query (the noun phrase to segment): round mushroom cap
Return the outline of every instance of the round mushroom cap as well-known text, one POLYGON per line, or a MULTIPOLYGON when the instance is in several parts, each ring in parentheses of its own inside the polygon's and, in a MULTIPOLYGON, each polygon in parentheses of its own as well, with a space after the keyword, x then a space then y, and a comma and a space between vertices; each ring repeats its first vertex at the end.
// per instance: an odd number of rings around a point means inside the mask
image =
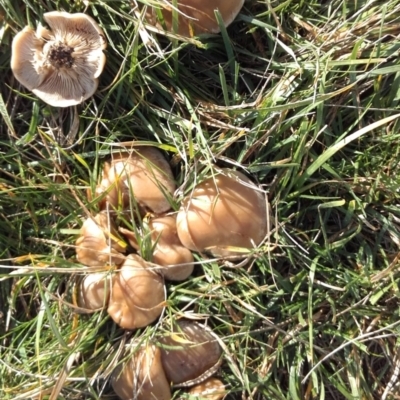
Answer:
POLYGON ((161 353, 160 349, 153 345, 149 345, 139 349, 130 360, 118 366, 113 373, 111 379, 111 383, 114 390, 121 400, 167 400, 171 399, 171 394, 170 387, 164 373, 161 361, 161 353))
POLYGON ((136 255, 130 254, 127 258, 119 270, 114 277, 108 309, 108 312, 112 318, 121 328, 131 330, 144 327, 155 321, 161 314, 164 307, 165 297, 165 291, 162 277, 152 270, 142 258, 136 255))
MULTIPOLYGON (((220 32, 220 27, 215 15, 215 10, 219 11, 225 26, 228 26, 235 18, 244 4, 244 0, 177 0, 178 29, 177 32, 181 35, 189 37, 205 33, 216 33, 220 32)), ((165 26, 168 31, 173 31, 173 19, 174 9, 172 0, 168 0, 167 5, 162 5, 161 11, 165 26)), ((155 24, 158 28, 163 29, 162 25, 157 18, 157 9, 149 7, 148 6, 146 16, 150 23, 155 24)))
POLYGON ((224 169, 217 175, 204 181, 195 187, 189 195, 184 198, 177 216, 177 230, 180 241, 186 247, 192 250, 201 252, 208 251, 215 256, 222 257, 233 255, 246 256, 244 249, 252 249, 259 245, 267 233, 267 200, 265 194, 244 175, 237 171, 224 169))
POLYGON ((225 386, 221 380, 212 377, 192 387, 188 392, 189 396, 196 398, 200 398, 203 400, 221 400, 226 394, 225 386))
POLYGON ((113 263, 117 265, 122 263, 124 257, 121 253, 125 252, 124 243, 120 240, 111 220, 109 222, 106 214, 102 213, 98 213, 95 217, 86 219, 82 225, 80 237, 76 241, 76 252, 78 261, 86 266, 99 267, 103 266, 108 263, 113 263))
POLYGON ((130 206, 130 193, 142 209, 143 212, 150 211, 157 214, 165 212, 171 208, 169 199, 174 193, 176 186, 170 166, 160 151, 155 148, 149 147, 136 148, 130 153, 125 153, 114 156, 111 162, 106 164, 103 173, 103 177, 100 184, 96 189, 96 194, 101 195, 107 193, 100 206, 104 208, 107 202, 113 207, 117 209, 120 204, 124 209, 130 206))
MULTIPOLYGON (((167 216, 151 218, 149 222, 149 228, 151 231, 151 237, 152 245, 154 249, 152 257, 152 262, 160 266, 159 272, 168 280, 181 281, 186 279, 190 276, 194 268, 192 252, 182 245, 177 235, 176 222, 176 215, 172 216, 167 216)), ((139 251, 140 249, 135 233, 125 228, 119 228, 120 232, 126 237, 132 247, 139 251)))
POLYGON ((222 350, 218 342, 214 333, 210 330, 193 321, 178 321, 174 330, 170 335, 163 336, 159 341, 161 348, 161 357, 164 370, 167 378, 174 386, 187 387, 202 382, 216 372, 222 361, 222 350))
POLYGON ((66 107, 78 104, 92 96, 98 87, 98 79, 105 65, 105 55, 102 50, 106 47, 105 37, 102 30, 92 18, 82 13, 71 14, 66 12, 53 11, 42 15, 50 28, 50 31, 39 24, 36 31, 29 27, 25 28, 15 36, 12 46, 11 68, 17 80, 41 99, 52 106, 61 107, 66 107))
POLYGON ((166 279, 170 280, 179 281, 185 280, 192 274, 194 267, 193 261, 194 261, 191 251, 184 247, 180 241, 177 232, 176 219, 176 216, 167 216, 151 219, 149 224, 152 231, 152 239, 155 244, 152 261, 157 264, 164 267, 160 271, 166 279))
POLYGON ((106 272, 100 272, 98 273, 92 273, 85 276, 80 282, 77 289, 78 306, 88 312, 92 312, 106 308, 109 300, 111 281, 111 275, 106 272))

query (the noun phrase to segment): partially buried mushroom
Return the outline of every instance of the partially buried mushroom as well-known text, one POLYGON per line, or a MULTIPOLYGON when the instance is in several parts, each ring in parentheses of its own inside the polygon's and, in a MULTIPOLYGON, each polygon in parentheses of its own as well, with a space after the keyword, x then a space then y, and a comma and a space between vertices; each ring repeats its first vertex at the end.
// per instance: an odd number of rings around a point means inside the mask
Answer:
POLYGON ((161 152, 154 147, 141 147, 132 149, 132 151, 114 155, 111 161, 105 164, 102 179, 96 190, 96 194, 103 197, 100 201, 100 207, 105 208, 107 203, 114 208, 120 207, 125 208, 130 206, 133 198, 140 207, 142 214, 148 211, 156 213, 163 213, 171 208, 169 200, 174 192, 176 187, 171 169, 167 161, 163 156, 161 152))
MULTIPOLYGON (((162 267, 160 271, 166 279, 171 280, 179 281, 187 279, 193 271, 194 267, 193 261, 193 256, 190 250, 183 246, 178 237, 177 233, 175 216, 164 216, 150 219, 149 224, 149 228, 151 232, 151 239, 154 250, 152 256, 152 262, 162 267)), ((134 233, 124 228, 120 228, 121 233, 123 233, 130 243, 136 250, 140 250, 134 233)))
POLYGON ((267 232, 267 201, 265 193, 262 191, 243 174, 237 171, 224 169, 216 172, 214 177, 207 179, 196 186, 193 190, 183 201, 177 217, 177 230, 180 241, 186 247, 195 251, 207 251, 217 257, 233 256, 245 256, 253 248, 260 245, 267 232))
POLYGON ((161 314, 164 307, 165 299, 165 293, 163 280, 141 257, 131 254, 126 259, 119 271, 114 276, 108 308, 108 313, 117 324, 124 329, 131 330, 144 327, 155 321, 161 314))
POLYGON ((181 35, 189 37, 198 35, 204 33, 217 33, 221 30, 214 12, 218 10, 225 26, 228 26, 235 18, 244 4, 244 0, 177 0, 175 9, 173 0, 163 1, 161 8, 147 7, 146 19, 151 23, 162 29, 164 24, 168 31, 174 31, 174 26, 173 21, 175 12, 177 17, 177 32, 181 35), (157 14, 161 13, 161 19, 157 14))
POLYGON ((52 106, 61 107, 66 107, 78 104, 92 96, 98 87, 98 79, 103 69, 106 57, 103 51, 106 47, 106 41, 102 30, 92 18, 82 13, 71 14, 66 12, 53 11, 42 15, 50 28, 49 30, 40 25, 35 32, 29 25, 16 35, 12 44, 11 68, 15 76, 20 83, 35 94, 41 99, 52 106))
POLYGON ((160 349, 153 345, 149 344, 138 349, 133 357, 122 363, 116 368, 111 377, 111 384, 116 394, 123 400, 167 400, 171 399, 171 393, 169 384, 165 376, 161 362, 161 353, 160 349))

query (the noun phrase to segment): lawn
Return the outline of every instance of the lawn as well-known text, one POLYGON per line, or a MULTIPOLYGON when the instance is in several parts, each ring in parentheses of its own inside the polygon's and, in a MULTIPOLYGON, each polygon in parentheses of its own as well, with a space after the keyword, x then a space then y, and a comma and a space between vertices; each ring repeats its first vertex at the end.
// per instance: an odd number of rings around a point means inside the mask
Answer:
MULTIPOLYGON (((140 13, 138 5, 164 3, 160 0, 116 1, 0 0, 0 400, 117 399, 110 384, 110 375, 133 340, 144 342, 164 335, 172 321, 184 318, 197 319, 219 336, 223 349, 223 363, 215 375, 225 383, 228 399, 305 400, 400 399, 400 293, 399 289, 400 265, 400 61, 400 0, 377 1, 247 0, 234 22, 220 33, 187 38, 151 27, 140 13), (167 302, 162 318, 145 328, 129 331, 119 328, 105 311, 84 315, 74 312, 74 286, 89 269, 76 260, 75 245, 84 218, 97 212, 99 205, 93 193, 101 178, 103 164, 116 152, 142 144, 159 148, 170 163, 178 188, 170 202, 177 211, 184 196, 192 191, 195 184, 211 176, 214 166, 240 170, 266 194, 269 202, 268 235, 243 263, 195 252, 196 266, 192 277, 182 282, 166 282, 167 302), (56 10, 88 13, 101 27, 107 40, 106 63, 95 95, 80 105, 64 108, 49 106, 17 82, 10 68, 12 39, 27 25, 34 27, 43 20, 43 13, 56 10)), ((173 399, 189 399, 186 388, 173 389, 173 399)), ((145 222, 140 219, 133 223, 139 230, 145 222)))

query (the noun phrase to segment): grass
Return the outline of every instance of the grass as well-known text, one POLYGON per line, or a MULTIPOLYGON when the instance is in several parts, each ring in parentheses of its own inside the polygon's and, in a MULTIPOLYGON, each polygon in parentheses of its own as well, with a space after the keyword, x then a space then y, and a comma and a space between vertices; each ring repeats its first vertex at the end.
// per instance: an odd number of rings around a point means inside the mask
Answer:
MULTIPOLYGON (((400 362, 399 327, 400 206, 399 61, 400 1, 247 1, 235 22, 220 34, 186 40, 170 34, 157 34, 153 27, 140 25, 133 9, 134 2, 106 1, 27 0, 23 2, 0 0, 0 96, 0 399, 115 399, 108 378, 130 337, 145 339, 161 334, 166 323, 184 315, 203 317, 224 342, 224 363, 218 374, 228 387, 228 399, 348 399, 398 399, 400 362), (176 207, 197 181, 210 174, 211 164, 243 170, 268 193, 271 209, 271 232, 250 264, 238 269, 199 256, 194 277, 182 283, 167 283, 168 305, 160 323, 134 332, 123 332, 103 311, 86 317, 74 313, 71 297, 73 283, 83 272, 73 249, 84 216, 96 212, 96 202, 87 199, 87 191, 98 183, 103 162, 125 142, 144 142, 161 148, 170 162, 180 189, 174 201, 176 207), (35 27, 45 11, 60 10, 89 13, 102 25, 108 41, 107 62, 95 97, 75 109, 52 109, 20 86, 10 72, 11 40, 27 23, 35 27)), ((188 398, 183 389, 177 389, 173 398, 188 398)))

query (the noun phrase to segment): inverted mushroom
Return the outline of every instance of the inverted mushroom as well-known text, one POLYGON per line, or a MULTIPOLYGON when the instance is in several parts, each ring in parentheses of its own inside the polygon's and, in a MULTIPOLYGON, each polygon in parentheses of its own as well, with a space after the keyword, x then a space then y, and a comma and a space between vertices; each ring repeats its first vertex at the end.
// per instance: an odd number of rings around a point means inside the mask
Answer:
POLYGON ((109 314, 120 327, 131 330, 144 327, 155 321, 161 314, 164 307, 165 297, 164 283, 162 277, 152 270, 142 258, 136 255, 131 254, 126 259, 123 265, 114 277, 108 309, 109 314))
POLYGON ((41 99, 52 106, 61 107, 66 107, 78 104, 92 96, 98 87, 98 79, 103 69, 106 58, 103 51, 106 47, 106 41, 102 30, 96 22, 86 14, 80 13, 72 14, 65 12, 54 11, 46 13, 42 16, 51 29, 49 30, 40 25, 35 32, 29 25, 16 35, 12 44, 11 68, 15 76, 20 83, 35 94, 41 99))
MULTIPOLYGON (((244 0, 178 0, 176 9, 178 26, 177 32, 181 35, 189 37, 205 33, 217 33, 221 30, 215 15, 215 10, 218 10, 226 27, 235 19, 235 18, 244 4, 244 0)), ((174 8, 172 0, 163 2, 160 10, 164 24, 168 31, 173 31, 173 20, 174 8)), ((163 28, 162 23, 157 16, 157 9, 148 6, 147 10, 146 17, 150 23, 154 24, 159 28, 163 28)))
MULTIPOLYGON (((151 231, 151 238, 154 249, 152 257, 152 262, 162 267, 160 271, 166 279, 171 280, 179 281, 187 279, 193 271, 194 266, 192 253, 185 247, 181 243, 177 235, 176 220, 176 216, 166 216, 149 219, 149 228, 151 231)), ((119 232, 123 233, 130 243, 136 250, 140 250, 134 233, 121 227, 119 232)))
POLYGON ((153 345, 148 345, 139 349, 132 358, 123 364, 119 365, 113 373, 111 379, 111 383, 116 394, 123 400, 167 400, 171 399, 171 394, 170 387, 164 373, 161 361, 161 350, 153 345))
POLYGON ((102 179, 96 190, 96 194, 100 196, 106 194, 99 204, 103 209, 108 202, 112 207, 116 208, 120 205, 123 209, 129 207, 131 194, 144 212, 150 211, 158 214, 166 211, 171 208, 168 198, 174 193, 176 187, 171 169, 167 161, 158 149, 151 147, 139 147, 134 149, 130 153, 126 152, 118 155, 113 155, 111 162, 105 164, 102 179))
POLYGON ((216 256, 222 257, 233 255, 240 256, 259 245, 267 233, 267 200, 265 194, 243 174, 237 171, 225 169, 219 171, 212 177, 198 184, 189 195, 184 198, 177 217, 177 230, 180 241, 186 247, 195 251, 207 251, 216 256))

